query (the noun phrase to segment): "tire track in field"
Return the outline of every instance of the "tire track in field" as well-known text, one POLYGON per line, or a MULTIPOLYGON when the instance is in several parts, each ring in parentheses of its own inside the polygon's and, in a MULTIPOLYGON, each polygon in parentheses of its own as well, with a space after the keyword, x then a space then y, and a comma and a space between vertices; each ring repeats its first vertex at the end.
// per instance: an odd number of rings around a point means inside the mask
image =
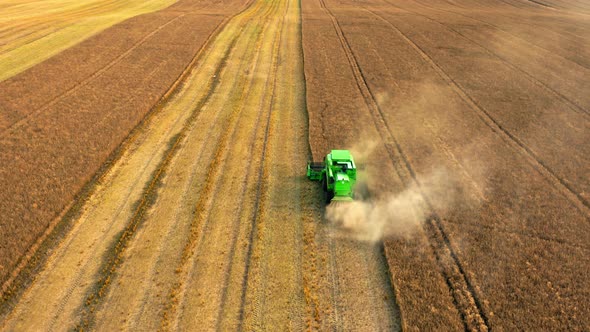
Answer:
POLYGON ((333 285, 331 294, 332 298, 331 299, 333 311, 334 326, 335 330, 343 330, 341 315, 343 310, 340 304, 339 297, 342 287, 341 287, 339 278, 337 277, 339 273, 338 271, 335 252, 336 250, 333 237, 328 233, 329 228, 326 228, 326 232, 324 232, 324 236, 327 240, 329 248, 329 269, 331 280, 333 285))
POLYGON ((365 10, 371 13, 387 24, 409 44, 448 84, 453 90, 478 116, 491 130, 500 136, 514 148, 521 153, 532 166, 549 181, 566 197, 574 204, 578 210, 590 217, 590 203, 559 176, 528 147, 517 137, 505 128, 486 110, 480 105, 451 77, 419 46, 394 25, 377 13, 365 8, 365 10))
MULTIPOLYGON (((439 217, 436 213, 432 204, 422 191, 421 195, 431 215, 426 221, 425 228, 430 238, 430 244, 451 292, 456 306, 461 315, 466 329, 489 330, 489 323, 479 298, 471 282, 464 271, 461 263, 453 249, 439 217)), ((359 65, 341 28, 338 20, 326 6, 323 0, 320 1, 321 6, 330 17, 355 78, 357 85, 374 120, 377 129, 384 143, 394 167, 405 184, 415 183, 421 186, 412 167, 384 117, 380 108, 369 88, 363 75, 359 65), (404 169, 400 169, 399 162, 400 158, 404 165, 404 169)))
MULTIPOLYGON (((255 98, 260 100, 254 105, 259 105, 254 107, 259 109, 258 113, 257 113, 255 122, 258 123, 260 122, 260 118, 263 113, 267 113, 266 118, 266 126, 267 127, 263 126, 251 134, 259 135, 267 131, 271 115, 270 110, 269 101, 272 97, 272 93, 268 93, 268 88, 263 88, 264 93, 259 97, 255 98)), ((223 270, 225 271, 223 284, 225 284, 219 292, 217 298, 221 298, 218 306, 216 315, 218 319, 213 324, 219 328, 221 322, 220 318, 226 306, 227 294, 228 296, 227 287, 227 281, 229 277, 228 272, 230 275, 235 266, 233 263, 234 259, 234 255, 228 260, 230 264, 227 264, 223 270)), ((270 66, 275 68, 271 69, 265 80, 264 86, 269 86, 271 77, 273 74, 271 73, 276 73, 276 62, 277 52, 276 47, 272 46, 274 50, 269 54, 265 55, 259 55, 255 57, 257 62, 261 60, 261 58, 265 58, 269 57, 274 58, 273 63, 275 63, 270 66)), ((215 248, 209 248, 210 245, 205 245, 202 250, 200 249, 196 250, 195 258, 193 258, 193 267, 189 268, 189 270, 194 271, 194 262, 199 259, 197 256, 203 256, 203 260, 210 255, 208 254, 207 250, 211 250, 215 248)), ((265 157, 264 149, 267 141, 266 135, 262 143, 256 145, 260 145, 263 152, 261 157, 259 171, 263 168, 265 157)), ((235 248, 235 238, 232 238, 230 245, 232 252, 235 248)), ((207 298, 207 302, 211 301, 216 302, 215 294, 212 299, 210 292, 207 298)), ((242 215, 244 208, 244 204, 242 203, 238 210, 240 211, 237 215, 242 215)), ((254 205, 258 204, 258 199, 261 198, 257 196, 254 200, 254 205)), ((205 230, 209 237, 213 235, 209 230, 205 230)), ((240 231, 238 229, 234 229, 232 233, 235 234, 240 231)), ((243 112, 246 112, 248 108, 252 108, 246 105, 243 112)), ((190 278, 184 278, 187 279, 195 279, 194 275, 191 275, 190 278)), ((260 185, 261 179, 257 179, 260 180, 254 182, 260 185)), ((198 279, 204 279, 201 273, 200 278, 195 278, 199 281, 198 279)), ((201 322, 205 321, 201 318, 201 319, 194 318, 201 322)), ((248 259, 245 260, 245 265, 248 266, 248 259)), ((192 303, 195 307, 199 305, 199 303, 192 303)), ((265 72, 265 68, 261 68, 260 71, 265 72)), ((258 152, 254 152, 254 156, 258 156, 258 152)), ((258 151, 259 147, 251 151, 258 151)), ((263 26, 262 30, 264 31, 267 29, 263 26)), ((250 171, 254 171, 254 169, 250 167, 250 171)), ((265 21, 265 19, 260 19, 260 21, 265 21)), ((214 222, 216 221, 208 221, 208 223, 214 222)), ((207 209, 207 213, 209 214, 209 209, 207 209)), ((200 296, 199 292, 196 296, 200 296)), ((207 219, 211 218, 209 215, 207 219)), ((252 234, 251 229, 250 230, 250 234, 252 234)), ((243 293, 243 286, 241 291, 243 293)), ((219 195, 216 191, 216 195, 219 195)), ((248 221, 249 219, 243 220, 248 221)), ((191 306, 186 306, 189 308, 191 306)), ((191 297, 192 300, 194 297, 191 297)), ((206 232, 202 232, 202 234, 206 232)))
MULTIPOLYGON (((225 168, 226 161, 233 141, 239 127, 238 123, 245 112, 242 105, 248 97, 252 84, 252 80, 248 83, 244 82, 240 87, 232 87, 229 91, 237 89, 242 91, 237 93, 240 96, 237 103, 227 105, 234 108, 228 122, 229 127, 219 140, 213 160, 208 169, 206 182, 195 208, 196 216, 191 222, 192 228, 189 240, 183 250, 183 260, 177 270, 181 271, 177 282, 170 295, 170 301, 164 314, 162 329, 177 328, 182 312, 182 306, 186 296, 188 285, 196 269, 195 265, 203 250, 210 249, 207 247, 203 247, 205 234, 209 234, 213 222, 210 215, 213 208, 213 203, 221 188, 222 177, 220 172, 225 168), (172 322, 167 319, 171 318, 172 322)), ((254 54, 258 54, 260 46, 260 31, 248 45, 252 44, 254 54)), ((247 51, 243 56, 244 59, 259 58, 259 55, 253 55, 247 51)), ((252 18, 264 21, 266 16, 273 13, 269 10, 260 17, 252 18)), ((252 71, 256 71, 257 63, 254 63, 252 71)))
MULTIPOLYGON (((264 238, 264 227, 260 227, 265 215, 265 207, 269 191, 269 187, 268 180, 270 176, 269 165, 266 159, 269 154, 269 137, 273 135, 275 125, 273 119, 276 118, 276 110, 272 110, 275 99, 275 93, 277 86, 277 80, 278 62, 280 58, 280 48, 284 25, 285 18, 289 9, 290 1, 287 1, 276 35, 273 39, 272 52, 273 57, 271 66, 273 74, 272 82, 266 82, 267 87, 270 83, 269 99, 268 104, 268 114, 266 121, 262 146, 261 164, 258 173, 258 185, 256 188, 256 202, 251 219, 251 229, 249 245, 248 244, 246 267, 242 279, 242 293, 239 314, 240 328, 243 329, 244 325, 248 283, 250 278, 253 253, 256 249, 255 242, 261 242, 264 238)), ((264 307, 266 284, 267 278, 263 278, 262 286, 259 285, 253 301, 253 320, 260 320, 260 306, 264 307)), ((266 251, 262 250, 262 253, 258 256, 260 260, 265 260, 266 251)), ((261 274, 267 275, 266 265, 262 264, 263 265, 261 274)))
MULTIPOLYGON (((487 201, 487 198, 485 198, 482 190, 479 186, 468 173, 464 167, 458 162, 454 154, 450 150, 449 146, 447 145, 436 131, 432 129, 432 125, 428 121, 424 126, 430 131, 430 135, 436 138, 434 142, 447 157, 451 161, 458 167, 465 178, 469 181, 476 191, 478 196, 481 201, 487 201)), ((515 234, 525 236, 529 238, 535 238, 560 244, 584 250, 588 250, 590 247, 576 244, 558 238, 530 232, 513 230, 495 226, 493 227, 486 225, 467 222, 467 224, 493 230, 507 234, 515 234)), ((374 54, 382 61, 383 61, 379 54, 374 54)), ((370 12, 369 10, 365 9, 365 10, 370 12)))
MULTIPOLYGON (((460 224, 474 226, 496 231, 507 234, 514 234, 530 238, 534 238, 561 244, 580 249, 586 250, 590 250, 590 247, 576 244, 558 238, 530 232, 511 229, 495 226, 491 226, 475 222, 468 221, 464 221, 460 224)), ((479 185, 457 159, 448 146, 436 131, 432 129, 432 124, 427 124, 424 126, 429 129, 432 136, 436 138, 435 143, 443 152, 452 163, 461 170, 463 177, 467 179, 474 188, 480 201, 488 201, 479 185)), ((495 211, 491 212, 493 213, 497 215, 495 211)), ((448 222, 453 222, 452 220, 448 220, 448 222)))
POLYGON ((17 130, 31 118, 50 109, 54 105, 65 98, 73 94, 82 88, 88 85, 89 83, 98 78, 130 54, 139 47, 146 41, 161 30, 187 14, 184 13, 172 18, 147 34, 140 40, 107 64, 86 78, 69 88, 61 94, 48 101, 44 106, 32 111, 7 127, 0 132, 0 140, 4 139, 13 132, 17 130))
MULTIPOLYGON (((269 108, 263 126, 261 126, 262 113, 258 113, 254 127, 255 128, 259 128, 264 134, 264 138, 262 143, 260 161, 256 162, 259 166, 255 168, 257 176, 255 182, 259 184, 256 187, 256 196, 255 201, 258 202, 260 198, 260 185, 263 181, 262 177, 265 160, 268 138, 268 134, 270 126, 271 113, 269 108)), ((228 263, 224 274, 227 275, 226 283, 223 287, 221 297, 219 309, 217 315, 218 329, 223 318, 224 310, 228 296, 228 287, 227 283, 232 273, 234 259, 235 255, 230 255, 228 263)), ((234 223, 233 228, 231 246, 229 252, 235 252, 238 237, 240 229, 239 224, 234 223)), ((253 169, 250 161, 245 180, 242 187, 241 196, 245 197, 247 193, 246 179, 250 178, 252 169, 253 169)), ((245 211, 244 204, 241 204, 237 215, 242 216, 245 211)), ((256 130, 249 145, 254 146, 254 138, 259 135, 256 130)), ((276 58, 273 63, 273 75, 276 75, 276 58)), ((251 235, 253 228, 250 228, 250 241, 252 241, 251 235)), ((235 218, 235 222, 239 222, 241 218, 235 218)), ((268 77, 265 85, 266 87, 268 84, 268 77)), ((244 289, 244 285, 242 285, 242 290, 244 289)), ((258 151, 258 149, 254 149, 254 151, 258 151)), ((256 207, 252 210, 256 211, 256 207)), ((274 56, 276 53, 272 52, 274 56)))

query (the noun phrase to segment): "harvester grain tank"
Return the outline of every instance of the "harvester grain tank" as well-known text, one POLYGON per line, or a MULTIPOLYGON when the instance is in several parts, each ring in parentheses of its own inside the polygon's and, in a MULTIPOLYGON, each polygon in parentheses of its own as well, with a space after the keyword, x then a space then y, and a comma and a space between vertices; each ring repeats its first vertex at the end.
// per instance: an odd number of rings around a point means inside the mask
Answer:
POLYGON ((311 180, 321 182, 324 191, 326 195, 326 203, 333 201, 352 201, 354 198, 354 187, 356 182, 357 172, 357 167, 349 150, 332 150, 326 156, 323 162, 312 162, 308 163, 307 172, 307 177, 311 180))

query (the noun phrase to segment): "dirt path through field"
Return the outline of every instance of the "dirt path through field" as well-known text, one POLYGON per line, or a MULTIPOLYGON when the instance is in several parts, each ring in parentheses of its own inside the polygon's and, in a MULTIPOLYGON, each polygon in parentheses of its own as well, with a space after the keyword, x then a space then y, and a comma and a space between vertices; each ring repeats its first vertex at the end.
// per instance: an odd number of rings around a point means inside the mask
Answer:
POLYGON ((46 265, 3 323, 3 330, 59 330, 72 327, 93 328, 100 330, 215 329, 279 330, 330 329, 388 330, 397 327, 398 316, 384 258, 380 247, 334 237, 334 228, 324 220, 319 187, 305 178, 305 165, 310 156, 308 138, 301 42, 301 26, 298 1, 256 1, 246 10, 232 19, 204 51, 186 83, 169 103, 142 126, 86 202, 73 228, 51 255, 46 265))

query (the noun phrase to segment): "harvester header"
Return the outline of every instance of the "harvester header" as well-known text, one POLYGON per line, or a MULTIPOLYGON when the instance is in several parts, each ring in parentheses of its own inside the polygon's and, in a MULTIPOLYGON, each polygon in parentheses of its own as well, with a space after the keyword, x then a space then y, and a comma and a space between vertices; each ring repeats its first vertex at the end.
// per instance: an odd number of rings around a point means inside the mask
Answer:
POLYGON ((321 182, 324 191, 326 195, 326 203, 333 201, 352 201, 354 197, 354 186, 356 182, 357 170, 356 165, 350 151, 346 150, 332 150, 326 156, 323 162, 312 162, 308 163, 307 172, 307 176, 310 180, 321 182))

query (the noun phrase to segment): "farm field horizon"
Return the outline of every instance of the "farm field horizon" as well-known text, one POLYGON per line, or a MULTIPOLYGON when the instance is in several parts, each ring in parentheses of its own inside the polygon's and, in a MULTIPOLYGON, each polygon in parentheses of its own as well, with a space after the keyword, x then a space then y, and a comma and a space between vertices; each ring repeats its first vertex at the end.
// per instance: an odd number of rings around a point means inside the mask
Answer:
POLYGON ((575 0, 506 1, 286 0, 82 1, 54 0, 37 8, 31 0, 13 0, 0 5, 0 323, 0 330, 439 330, 581 330, 590 325, 590 77, 590 4, 575 0), (359 168, 355 201, 326 204, 322 187, 306 177, 307 161, 321 161, 333 149, 350 149, 359 168))

